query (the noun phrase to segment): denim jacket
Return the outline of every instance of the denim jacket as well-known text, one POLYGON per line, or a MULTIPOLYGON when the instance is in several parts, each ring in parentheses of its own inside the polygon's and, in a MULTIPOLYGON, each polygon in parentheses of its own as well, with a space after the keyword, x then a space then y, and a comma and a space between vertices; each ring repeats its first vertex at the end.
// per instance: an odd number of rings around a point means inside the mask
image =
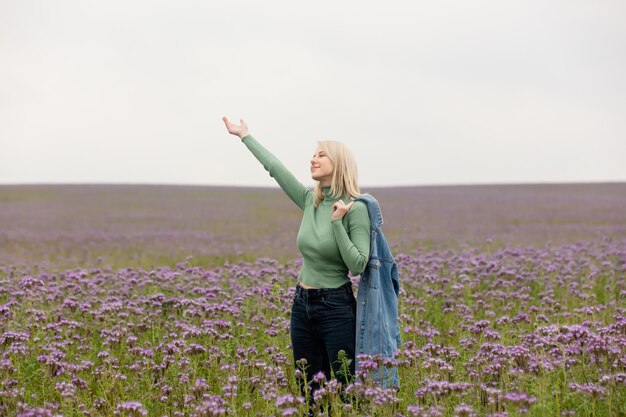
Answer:
MULTIPOLYGON (((367 205, 371 223, 371 244, 369 261, 364 272, 362 273, 357 295, 356 369, 359 369, 358 355, 380 355, 384 358, 392 358, 397 351, 401 344, 400 331, 398 323, 398 298, 400 287, 397 265, 380 227, 383 223, 382 214, 377 200, 369 194, 365 194, 354 199, 367 205)), ((399 387, 399 379, 397 367, 382 367, 378 370, 373 372, 378 383, 385 387, 399 387)))

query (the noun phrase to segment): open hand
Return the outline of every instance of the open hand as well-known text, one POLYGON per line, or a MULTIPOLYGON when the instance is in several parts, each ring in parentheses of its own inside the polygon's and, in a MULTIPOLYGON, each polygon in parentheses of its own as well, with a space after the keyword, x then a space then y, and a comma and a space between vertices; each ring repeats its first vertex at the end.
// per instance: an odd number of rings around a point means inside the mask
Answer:
POLYGON ((240 119, 240 125, 235 124, 229 121, 226 116, 221 119, 224 121, 226 127, 230 134, 237 136, 242 139, 249 134, 248 127, 246 123, 243 119, 240 119))
POLYGON ((338 200, 337 202, 333 204, 332 209, 333 209, 333 213, 331 217, 331 221, 332 220, 342 219, 345 215, 350 209, 354 203, 354 201, 349 202, 351 203, 345 204, 342 200, 338 200))

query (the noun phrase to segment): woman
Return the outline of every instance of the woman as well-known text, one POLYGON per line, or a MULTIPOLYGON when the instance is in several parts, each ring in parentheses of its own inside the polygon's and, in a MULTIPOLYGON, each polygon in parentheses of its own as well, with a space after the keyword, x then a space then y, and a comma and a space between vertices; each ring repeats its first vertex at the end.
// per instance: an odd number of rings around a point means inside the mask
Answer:
POLYGON ((360 195, 356 165, 353 155, 345 145, 335 141, 320 141, 310 162, 311 178, 318 182, 314 190, 307 189, 289 172, 279 160, 262 146, 249 134, 248 127, 244 120, 240 119, 240 126, 223 117, 228 132, 239 137, 246 146, 276 181, 287 195, 303 212, 303 217, 297 237, 297 246, 303 257, 302 267, 298 276, 291 318, 291 335, 294 360, 297 369, 304 363, 307 382, 314 391, 320 387, 312 378, 321 371, 328 381, 331 377, 331 368, 336 378, 345 386, 354 374, 356 310, 356 304, 348 272, 358 276, 366 267, 370 251, 370 220, 367 208, 363 202, 350 201, 360 195), (339 359, 339 351, 344 351, 349 364, 339 359))

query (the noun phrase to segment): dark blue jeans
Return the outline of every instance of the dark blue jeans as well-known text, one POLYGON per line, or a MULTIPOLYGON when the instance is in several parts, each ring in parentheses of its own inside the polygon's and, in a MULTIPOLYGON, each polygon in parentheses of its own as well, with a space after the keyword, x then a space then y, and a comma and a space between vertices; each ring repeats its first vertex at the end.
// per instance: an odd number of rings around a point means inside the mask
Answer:
MULTIPOLYGON (((308 384, 311 384, 312 394, 320 385, 311 381, 318 372, 322 371, 329 381, 331 377, 331 369, 344 388, 351 381, 355 371, 356 303, 350 282, 336 289, 306 289, 297 285, 292 308, 291 321, 291 336, 293 353, 296 364, 296 369, 301 369, 297 362, 302 358, 306 359, 305 371, 308 384), (340 349, 344 351, 350 363, 347 367, 347 374, 338 360, 338 353, 340 349)), ((305 395, 303 384, 301 392, 305 395)))

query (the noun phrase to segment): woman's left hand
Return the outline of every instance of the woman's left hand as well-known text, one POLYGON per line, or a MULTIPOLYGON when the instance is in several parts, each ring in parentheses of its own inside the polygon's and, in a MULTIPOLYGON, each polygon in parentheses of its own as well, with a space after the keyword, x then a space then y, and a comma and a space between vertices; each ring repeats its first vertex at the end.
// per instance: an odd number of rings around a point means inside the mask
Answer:
POLYGON ((334 220, 342 219, 344 216, 350 209, 354 203, 354 201, 350 202, 351 203, 345 204, 342 200, 338 200, 337 202, 333 204, 332 209, 333 209, 333 213, 331 217, 331 221, 334 220))

